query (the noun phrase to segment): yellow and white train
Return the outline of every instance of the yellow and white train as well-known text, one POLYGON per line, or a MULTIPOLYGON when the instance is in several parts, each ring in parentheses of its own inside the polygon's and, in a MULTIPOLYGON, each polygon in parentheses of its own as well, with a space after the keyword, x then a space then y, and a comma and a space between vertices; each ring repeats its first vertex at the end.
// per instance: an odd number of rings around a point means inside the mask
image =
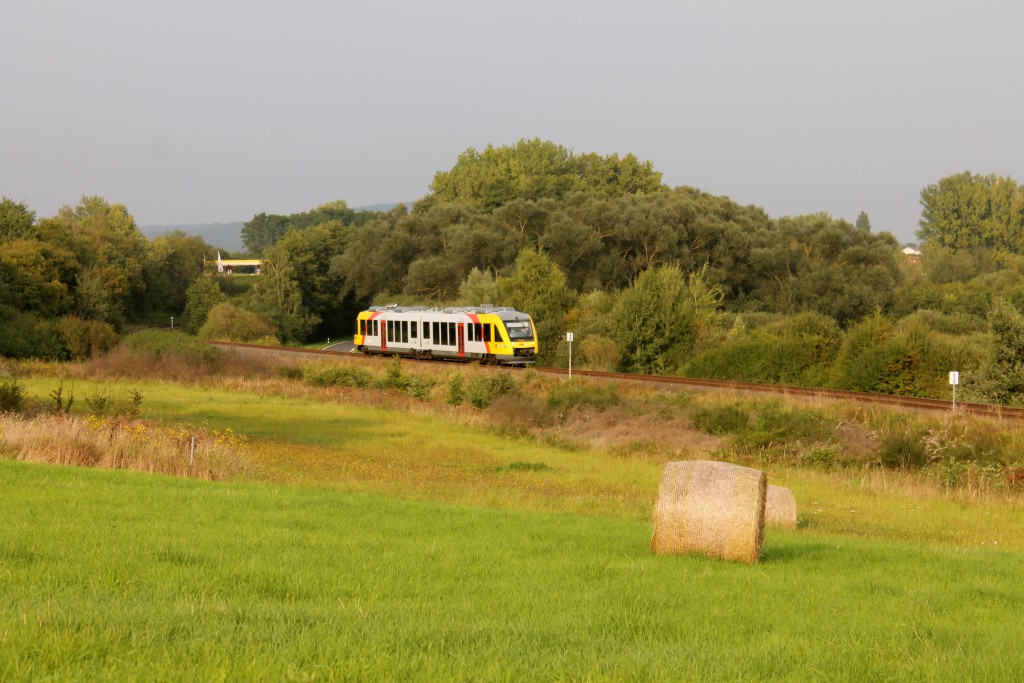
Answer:
POLYGON ((478 307, 454 308, 402 307, 393 304, 381 307, 372 307, 358 315, 354 343, 357 350, 370 354, 404 355, 417 357, 457 360, 472 360, 509 365, 526 365, 535 363, 538 349, 536 332, 530 316, 513 308, 485 305, 478 307))

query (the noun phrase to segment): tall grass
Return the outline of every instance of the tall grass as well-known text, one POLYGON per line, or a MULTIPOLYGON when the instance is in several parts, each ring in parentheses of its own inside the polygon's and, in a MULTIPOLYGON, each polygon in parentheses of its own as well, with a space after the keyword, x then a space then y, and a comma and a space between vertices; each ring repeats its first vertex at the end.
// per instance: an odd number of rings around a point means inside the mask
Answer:
POLYGON ((208 479, 224 479, 239 475, 245 468, 239 451, 243 439, 228 428, 223 431, 164 426, 141 420, 64 414, 44 414, 28 417, 11 414, 0 414, 0 454, 5 454, 12 459, 32 462, 132 470, 208 479))

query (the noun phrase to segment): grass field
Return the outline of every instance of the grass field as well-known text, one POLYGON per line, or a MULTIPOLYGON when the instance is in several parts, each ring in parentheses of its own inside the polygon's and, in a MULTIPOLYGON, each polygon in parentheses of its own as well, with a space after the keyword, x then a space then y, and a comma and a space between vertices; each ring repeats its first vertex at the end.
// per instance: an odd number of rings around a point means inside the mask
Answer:
POLYGON ((0 677, 4 680, 287 680, 708 680, 777 678, 799 680, 1022 680, 1024 664, 1018 641, 1024 566, 1020 554, 843 538, 806 532, 772 533, 758 567, 648 553, 649 523, 629 519, 477 508, 316 489, 255 484, 215 484, 131 473, 0 462, 0 491, 7 511, 0 547, 0 677))
MULTIPOLYGON (((839 471, 783 466, 769 468, 770 479, 793 489, 800 507, 799 531, 767 530, 763 562, 752 567, 688 557, 654 557, 649 551, 651 505, 666 453, 503 437, 466 410, 430 411, 415 401, 352 391, 311 392, 286 383, 220 382, 188 387, 169 382, 94 382, 78 379, 74 389, 80 397, 131 386, 142 393, 141 417, 243 434, 248 481, 216 483, 134 473, 0 461, 0 680, 280 680, 876 680, 1023 680, 1017 621, 1024 599, 1024 513, 1018 500, 997 498, 974 503, 921 486, 910 474, 880 470, 839 471)), ((57 383, 47 377, 24 380, 30 394, 42 401, 57 383)))

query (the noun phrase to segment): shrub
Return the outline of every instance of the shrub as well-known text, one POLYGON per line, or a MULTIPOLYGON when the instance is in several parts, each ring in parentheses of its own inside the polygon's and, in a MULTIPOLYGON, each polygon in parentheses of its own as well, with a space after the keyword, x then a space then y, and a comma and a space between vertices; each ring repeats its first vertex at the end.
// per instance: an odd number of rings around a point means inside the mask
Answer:
POLYGON ((143 397, 138 390, 133 389, 120 393, 114 393, 104 392, 84 399, 91 415, 99 417, 118 417, 133 420, 138 417, 143 397))
POLYGON ((927 435, 927 430, 917 425, 898 425, 883 432, 880 436, 879 440, 878 461, 884 467, 894 469, 909 469, 922 467, 928 463, 930 457, 925 442, 927 435))
POLYGON ((12 307, 0 305, 0 357, 16 359, 38 358, 48 360, 67 360, 68 352, 54 323, 40 319, 33 315, 19 312, 12 307))
POLYGON ((102 321, 85 319, 74 315, 62 317, 57 324, 57 331, 71 358, 78 360, 90 359, 95 354, 106 352, 115 347, 120 338, 118 334, 111 325, 102 321))
POLYGON ((486 409, 496 397, 508 395, 515 389, 515 381, 509 374, 502 372, 491 375, 478 375, 470 379, 465 388, 465 398, 473 406, 479 409, 486 409))
POLYGON ((373 385, 373 376, 363 368, 348 364, 337 364, 335 365, 314 365, 306 366, 302 371, 306 382, 315 386, 325 387, 330 386, 338 386, 354 388, 365 388, 373 385))
POLYGON ((454 373, 449 377, 447 382, 448 386, 446 398, 446 403, 453 406, 460 406, 465 399, 465 393, 463 387, 463 377, 461 373, 454 373))
POLYGON ((277 373, 279 377, 286 379, 299 379, 303 377, 303 371, 300 367, 283 365, 277 368, 277 373))
POLYGON ((593 370, 601 372, 611 372, 617 370, 621 359, 621 355, 614 340, 600 335, 594 335, 581 340, 579 347, 587 366, 593 370))
POLYGON ((732 404, 718 406, 700 407, 694 409, 690 416, 693 423, 696 427, 710 434, 719 435, 739 433, 749 425, 749 418, 746 412, 732 404))
POLYGON ((589 406, 599 410, 604 410, 619 403, 615 385, 607 384, 592 384, 576 379, 572 379, 561 383, 551 390, 547 398, 547 404, 550 411, 563 414, 574 408, 585 406, 589 406))
POLYGON ((9 412, 14 413, 22 410, 25 403, 25 387, 19 383, 15 377, 11 379, 0 382, 0 413, 4 413, 9 412))
POLYGON ((132 352, 151 356, 155 359, 167 357, 177 357, 196 363, 209 364, 218 360, 221 352, 216 348, 182 332, 174 332, 166 330, 143 330, 126 336, 123 341, 124 346, 132 352))
POLYGON ((212 307, 205 322, 198 332, 199 339, 213 339, 249 343, 264 337, 272 336, 276 338, 277 330, 269 321, 258 315, 237 307, 227 302, 222 302, 212 307))

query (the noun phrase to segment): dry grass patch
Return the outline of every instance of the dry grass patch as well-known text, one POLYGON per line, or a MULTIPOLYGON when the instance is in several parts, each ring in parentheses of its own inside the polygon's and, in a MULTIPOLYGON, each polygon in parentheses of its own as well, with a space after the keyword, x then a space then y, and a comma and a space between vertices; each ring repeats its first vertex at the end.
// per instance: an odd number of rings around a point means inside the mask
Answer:
POLYGON ((240 475, 245 470, 240 452, 244 440, 229 430, 223 432, 169 427, 144 421, 64 414, 29 417, 1 414, 0 419, 0 451, 11 459, 43 463, 133 470, 214 480, 221 480, 240 475))

